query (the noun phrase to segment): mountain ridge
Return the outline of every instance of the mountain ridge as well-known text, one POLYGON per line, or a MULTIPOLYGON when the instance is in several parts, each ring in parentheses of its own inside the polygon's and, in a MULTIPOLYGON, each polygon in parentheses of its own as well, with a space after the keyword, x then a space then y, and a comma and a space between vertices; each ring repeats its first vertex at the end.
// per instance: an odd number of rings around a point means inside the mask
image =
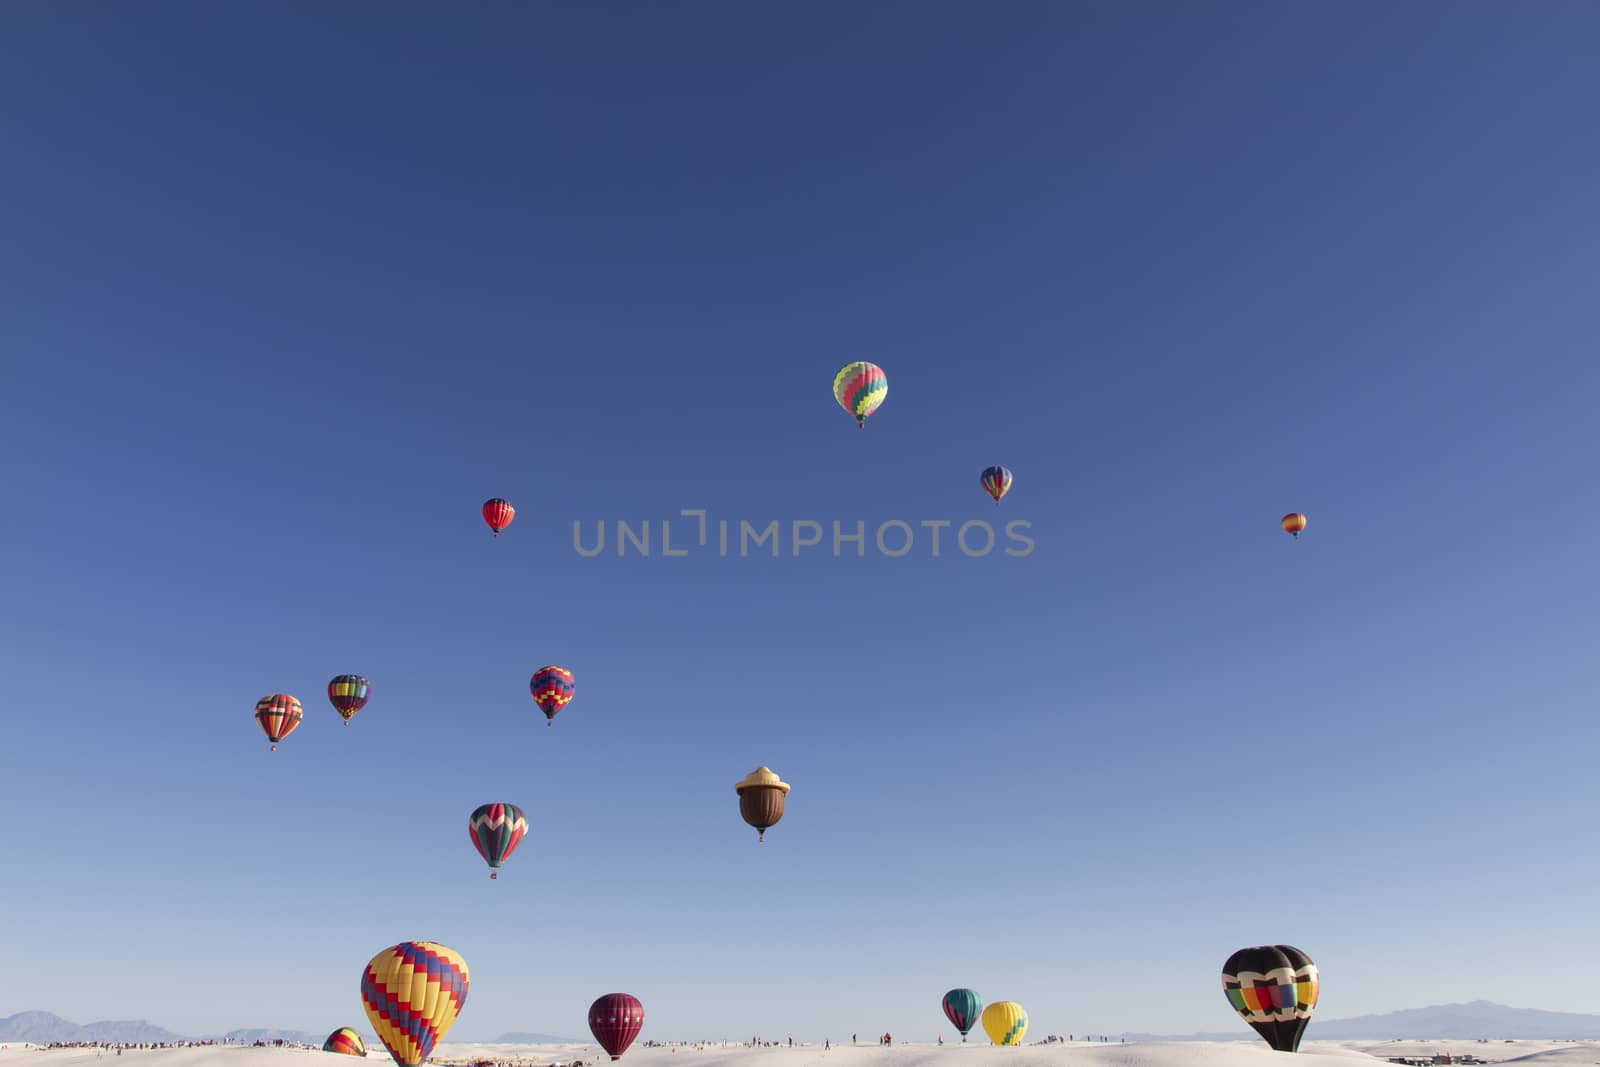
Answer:
MULTIPOLYGON (((1451 1039, 1600 1040, 1600 1014, 1560 1012, 1531 1008, 1517 1008, 1482 999, 1468 1002, 1437 1005, 1324 1021, 1313 1015, 1304 1035, 1304 1041, 1330 1040, 1451 1039)), ((1138 1041, 1232 1041, 1256 1038, 1240 1019, 1238 1031, 1173 1035, 1125 1033, 1119 1036, 1138 1041)))

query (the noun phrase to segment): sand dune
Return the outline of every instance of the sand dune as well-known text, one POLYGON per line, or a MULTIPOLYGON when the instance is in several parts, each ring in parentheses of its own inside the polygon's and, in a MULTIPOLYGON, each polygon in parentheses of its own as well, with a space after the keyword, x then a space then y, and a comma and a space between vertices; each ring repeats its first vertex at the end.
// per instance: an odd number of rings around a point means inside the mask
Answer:
MULTIPOLYGON (((999 1048, 983 1043, 935 1045, 928 1044, 835 1046, 825 1051, 821 1045, 773 1048, 676 1046, 659 1048, 636 1046, 627 1052, 618 1067, 913 1067, 1297 1067, 1358 1067, 1398 1056, 1421 1058, 1441 1053, 1474 1055, 1490 1062, 1559 1067, 1600 1063, 1600 1042, 1515 1041, 1307 1042, 1292 1060, 1257 1041, 1152 1043, 1121 1045, 1081 1042, 999 1048)), ((91 1048, 47 1049, 13 1044, 0 1045, 0 1067, 338 1067, 334 1054, 309 1049, 220 1046, 127 1051, 121 1056, 91 1048)), ((443 1066, 482 1060, 536 1067, 580 1061, 600 1067, 610 1063, 596 1045, 509 1045, 446 1043, 437 1048, 432 1062, 443 1066)), ((369 1051, 368 1059, 387 1065, 393 1062, 381 1047, 369 1051)))

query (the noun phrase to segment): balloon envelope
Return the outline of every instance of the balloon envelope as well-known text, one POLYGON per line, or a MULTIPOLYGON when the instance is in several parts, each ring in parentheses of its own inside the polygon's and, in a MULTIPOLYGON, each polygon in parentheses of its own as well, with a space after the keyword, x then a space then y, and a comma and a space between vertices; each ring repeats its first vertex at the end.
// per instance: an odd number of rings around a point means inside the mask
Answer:
POLYGON ((981 1017, 983 1027, 993 1043, 997 1045, 1020 1045, 1028 1024, 1028 1017, 1023 1008, 1015 1002, 1006 1001, 992 1004, 983 1010, 981 1017))
POLYGON ((1299 532, 1303 531, 1307 525, 1307 518, 1304 514, 1296 513, 1291 513, 1282 517, 1281 524, 1283 529, 1297 538, 1299 532))
POLYGON ((998 465, 984 469, 980 476, 980 485, 998 504, 1000 500, 1010 489, 1014 480, 1011 471, 998 465))
POLYGON ((982 1009, 982 1003, 975 991, 965 988, 951 989, 943 998, 942 1005, 945 1016, 960 1032, 964 1041, 969 1031, 978 1022, 982 1009))
POLYGON ((545 666, 535 672, 530 681, 530 693, 549 721, 572 700, 575 690, 574 679, 571 672, 559 666, 545 666))
POLYGON ((1271 945, 1241 949, 1230 956, 1223 966, 1222 985, 1230 1004, 1275 1050, 1293 1052, 1297 1050, 1320 993, 1320 974, 1308 955, 1297 948, 1287 945, 1271 945))
POLYGON ((404 942, 376 954, 364 970, 361 982, 361 1001, 378 1036, 400 1067, 414 1067, 428 1058, 437 1043, 452 1026, 465 1002, 469 985, 468 967, 459 955, 447 947, 428 941, 404 942))
POLYGON ((276 694, 260 698, 255 709, 255 718, 275 750, 277 743, 297 728, 303 717, 303 709, 299 700, 289 694, 276 694))
POLYGON ((780 780, 779 776, 768 767, 762 766, 735 785, 736 793, 740 801, 741 816, 751 826, 758 829, 759 838, 764 841, 764 831, 780 821, 784 812, 786 797, 792 787, 780 780))
POLYGON ((334 1031, 326 1040, 323 1046, 323 1051, 363 1057, 367 1054, 361 1035, 351 1028, 345 1027, 334 1031))
POLYGON ((598 998, 591 1006, 589 1016, 590 1028, 596 1039, 615 1062, 620 1058, 640 1032, 644 1019, 642 1003, 630 994, 612 993, 598 998))
POLYGON ((523 811, 515 805, 503 803, 492 803, 477 807, 469 818, 469 834, 475 847, 491 868, 498 868, 515 850, 527 833, 528 825, 523 811))
POLYGON ((857 419, 859 425, 864 427, 864 421, 881 405, 887 394, 886 375, 880 367, 872 363, 857 361, 848 364, 839 371, 834 381, 834 394, 841 407, 857 419))
POLYGON ((482 516, 497 538, 499 532, 510 525, 514 519, 515 509, 508 501, 502 498, 494 498, 487 501, 482 508, 482 516))
POLYGON ((352 674, 341 674, 329 682, 328 691, 330 702, 347 723, 367 702, 370 692, 370 685, 364 677, 352 674))

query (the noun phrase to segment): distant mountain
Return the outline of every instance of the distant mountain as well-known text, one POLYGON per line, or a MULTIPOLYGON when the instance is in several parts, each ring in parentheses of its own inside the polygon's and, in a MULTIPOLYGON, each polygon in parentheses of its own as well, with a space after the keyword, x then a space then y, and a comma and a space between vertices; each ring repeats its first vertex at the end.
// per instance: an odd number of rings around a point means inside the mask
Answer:
POLYGON ((129 1021, 102 1021, 85 1024, 73 1023, 48 1012, 27 1011, 0 1019, 0 1042, 27 1042, 47 1045, 55 1042, 168 1043, 190 1040, 227 1040, 249 1044, 257 1040, 312 1044, 320 1045, 328 1035, 295 1030, 273 1029, 239 1029, 223 1034, 194 1036, 178 1034, 141 1020, 129 1021))
POLYGON ((329 1035, 327 1033, 319 1034, 296 1030, 272 1029, 240 1029, 230 1031, 222 1035, 209 1035, 212 1040, 227 1040, 237 1043, 250 1044, 257 1040, 268 1041, 279 1040, 294 1043, 321 1045, 329 1035))
POLYGON ((583 1039, 565 1038, 535 1033, 523 1032, 509 1032, 501 1035, 492 1042, 485 1042, 496 1044, 536 1044, 569 1045, 594 1044, 592 1039, 583 1039))
MULTIPOLYGON (((1428 1040, 1459 1039, 1600 1040, 1600 1014, 1552 1012, 1538 1009, 1516 1008, 1481 1000, 1463 1004, 1440 1005, 1339 1020, 1320 1020, 1314 1015, 1305 1033, 1305 1040, 1376 1040, 1405 1039, 1428 1040)), ((1240 1019, 1238 1030, 1181 1035, 1129 1034, 1119 1035, 1136 1041, 1219 1041, 1260 1040, 1240 1019)))
POLYGON ((65 1020, 49 1012, 27 1011, 0 1019, 0 1041, 45 1044, 56 1042, 95 1042, 158 1043, 186 1040, 181 1036, 141 1020, 129 1021, 102 1021, 82 1025, 65 1020))
POLYGON ((1511 1039, 1587 1040, 1600 1039, 1600 1014, 1555 1012, 1537 1009, 1511 1007, 1483 1000, 1468 1003, 1435 1006, 1319 1023, 1314 1017, 1307 1031, 1307 1039, 1325 1038, 1331 1040, 1409 1038, 1415 1039, 1480 1038, 1511 1039))

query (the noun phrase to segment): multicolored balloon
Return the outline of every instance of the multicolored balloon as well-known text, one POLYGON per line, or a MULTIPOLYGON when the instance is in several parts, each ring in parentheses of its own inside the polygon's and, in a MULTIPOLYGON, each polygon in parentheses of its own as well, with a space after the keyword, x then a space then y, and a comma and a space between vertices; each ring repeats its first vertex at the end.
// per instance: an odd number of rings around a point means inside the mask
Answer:
POLYGON ((351 1028, 345 1027, 335 1031, 325 1040, 322 1051, 361 1057, 367 1055, 364 1042, 360 1034, 351 1028))
POLYGON ((407 941, 377 953, 365 968, 361 982, 361 1000, 375 1031, 400 1067, 415 1067, 427 1059, 439 1040, 447 1033, 463 1008, 469 987, 469 971, 463 959, 451 949, 429 941, 407 941))
POLYGON ((621 1057, 642 1029, 644 1015, 641 1002, 630 994, 610 993, 599 998, 590 1006, 589 1025, 596 1039, 615 1062, 621 1057))
POLYGON ((369 701, 370 685, 364 677, 351 674, 342 674, 329 681, 328 692, 330 702, 343 719, 345 724, 369 701))
POLYGON ((1306 528, 1308 518, 1302 513, 1291 513, 1284 516, 1281 521, 1282 528, 1297 539, 1300 532, 1306 528))
POLYGON ((959 1031, 965 1043, 969 1030, 978 1023, 982 1010, 982 1003, 975 991, 967 988, 950 989, 945 995, 942 1002, 943 1014, 959 1031))
POLYGON ((274 752, 278 743, 296 729, 303 717, 303 709, 299 700, 289 694, 274 694, 260 699, 255 706, 255 718, 269 740, 274 752))
POLYGON ((1276 1050, 1294 1053, 1297 1049, 1320 994, 1320 975, 1315 965, 1304 952, 1292 946, 1279 944, 1242 949, 1231 955, 1223 966, 1222 984, 1230 1005, 1276 1050))
POLYGON ((547 717, 547 726, 552 725, 554 716, 572 700, 575 688, 572 672, 558 666, 545 666, 535 672, 530 681, 530 691, 533 698, 547 717))
POLYGON ((1024 1009, 1017 1003, 1006 1001, 992 1004, 983 1010, 981 1018, 984 1029, 995 1045, 1020 1045, 1028 1025, 1028 1017, 1024 1009))
POLYGON ((859 428, 864 428, 864 421, 882 404, 887 394, 887 382, 885 372, 875 364, 858 361, 848 364, 839 371, 834 382, 834 394, 837 401, 846 412, 857 418, 859 428))
POLYGON ((497 878, 497 869, 515 850, 527 834, 528 824, 522 809, 512 804, 493 803, 483 805, 475 809, 469 819, 469 833, 474 845, 491 869, 491 879, 497 878))
POLYGON ((497 540, 499 532, 510 525, 514 519, 515 509, 508 501, 502 498, 494 498, 487 501, 482 508, 482 516, 493 532, 494 536, 497 540))
POLYGON ((997 506, 1001 499, 1011 488, 1013 481, 1013 475, 1008 469, 1002 466, 991 466, 983 471, 980 477, 980 483, 982 487, 995 501, 997 506))

